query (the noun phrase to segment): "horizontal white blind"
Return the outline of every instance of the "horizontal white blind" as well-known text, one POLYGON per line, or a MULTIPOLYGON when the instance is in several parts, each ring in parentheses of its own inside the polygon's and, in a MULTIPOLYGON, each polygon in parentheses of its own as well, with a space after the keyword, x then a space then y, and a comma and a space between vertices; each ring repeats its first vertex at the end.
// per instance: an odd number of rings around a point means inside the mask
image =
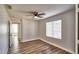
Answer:
POLYGON ((56 38, 61 39, 62 31, 62 21, 60 20, 55 20, 57 21, 47 22, 46 25, 46 36, 56 38))

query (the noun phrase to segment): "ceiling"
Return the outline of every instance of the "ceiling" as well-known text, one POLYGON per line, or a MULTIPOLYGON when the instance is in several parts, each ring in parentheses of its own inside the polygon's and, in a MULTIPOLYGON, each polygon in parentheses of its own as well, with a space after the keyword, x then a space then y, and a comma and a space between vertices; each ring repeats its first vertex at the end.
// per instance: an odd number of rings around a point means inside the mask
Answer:
POLYGON ((56 15, 63 12, 70 10, 75 8, 75 5, 73 4, 13 4, 11 5, 12 7, 11 11, 10 9, 9 11, 12 16, 16 16, 20 17, 18 16, 23 17, 31 19, 34 17, 30 16, 25 16, 29 13, 26 13, 26 11, 32 11, 43 12, 47 15, 43 15, 43 18, 37 18, 36 20, 44 19, 49 17, 52 16, 56 15))

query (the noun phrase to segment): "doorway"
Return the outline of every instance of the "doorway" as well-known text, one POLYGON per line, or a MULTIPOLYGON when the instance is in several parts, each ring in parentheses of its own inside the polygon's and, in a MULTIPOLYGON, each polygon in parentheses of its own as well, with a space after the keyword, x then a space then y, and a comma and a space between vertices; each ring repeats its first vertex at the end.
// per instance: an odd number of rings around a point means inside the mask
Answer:
POLYGON ((11 32, 12 38, 16 43, 18 39, 19 42, 19 24, 17 23, 12 23, 11 32))
POLYGON ((18 37, 19 39, 19 37, 18 33, 19 35, 18 31, 19 33, 18 29, 19 25, 17 24, 12 24, 11 30, 12 40, 15 48, 16 46, 17 48, 17 45, 19 41, 18 37))
POLYGON ((21 24, 19 23, 11 23, 10 26, 10 53, 13 52, 14 53, 19 51, 19 43, 21 40, 21 24))

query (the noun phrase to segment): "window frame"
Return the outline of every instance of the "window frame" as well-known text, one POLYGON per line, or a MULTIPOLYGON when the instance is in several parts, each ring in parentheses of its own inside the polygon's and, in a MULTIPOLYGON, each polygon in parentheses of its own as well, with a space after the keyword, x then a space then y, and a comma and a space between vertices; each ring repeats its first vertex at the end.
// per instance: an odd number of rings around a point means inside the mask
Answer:
MULTIPOLYGON (((53 23, 57 21, 61 21, 61 26, 60 27, 61 27, 61 35, 60 38, 57 37, 55 36, 53 36, 54 34, 52 34, 51 36, 47 36, 47 28, 46 28, 46 37, 49 37, 50 38, 60 39, 61 40, 62 39, 62 32, 64 32, 62 31, 62 23, 64 22, 60 19, 59 20, 54 20, 54 21, 46 22, 46 26, 47 26, 47 23, 51 23, 51 22, 53 23), (51 37, 52 36, 52 37, 51 37)), ((53 32, 53 31, 52 31, 53 32)))

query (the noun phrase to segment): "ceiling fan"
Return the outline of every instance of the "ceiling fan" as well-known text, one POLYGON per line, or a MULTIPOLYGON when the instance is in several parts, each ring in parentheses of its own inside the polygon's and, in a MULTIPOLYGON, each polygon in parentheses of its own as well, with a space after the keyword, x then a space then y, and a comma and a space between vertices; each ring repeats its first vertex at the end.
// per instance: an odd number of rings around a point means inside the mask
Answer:
MULTIPOLYGON (((20 12, 25 13, 29 13, 31 15, 24 15, 27 16, 33 16, 35 18, 42 18, 43 16, 41 15, 45 15, 45 13, 34 11, 24 11, 26 12, 22 11, 19 11, 20 12)), ((12 6, 10 5, 6 5, 6 7, 10 10, 12 10, 12 6)), ((18 12, 18 11, 17 11, 17 12, 18 12)))
MULTIPOLYGON (((40 13, 36 11, 29 11, 31 12, 27 12, 33 15, 35 19, 36 18, 42 18, 44 16, 41 16, 46 14, 44 13, 40 13)), ((27 16, 27 15, 26 14, 26 16, 27 16)), ((29 14, 29 16, 30 16, 30 15, 29 14)))

